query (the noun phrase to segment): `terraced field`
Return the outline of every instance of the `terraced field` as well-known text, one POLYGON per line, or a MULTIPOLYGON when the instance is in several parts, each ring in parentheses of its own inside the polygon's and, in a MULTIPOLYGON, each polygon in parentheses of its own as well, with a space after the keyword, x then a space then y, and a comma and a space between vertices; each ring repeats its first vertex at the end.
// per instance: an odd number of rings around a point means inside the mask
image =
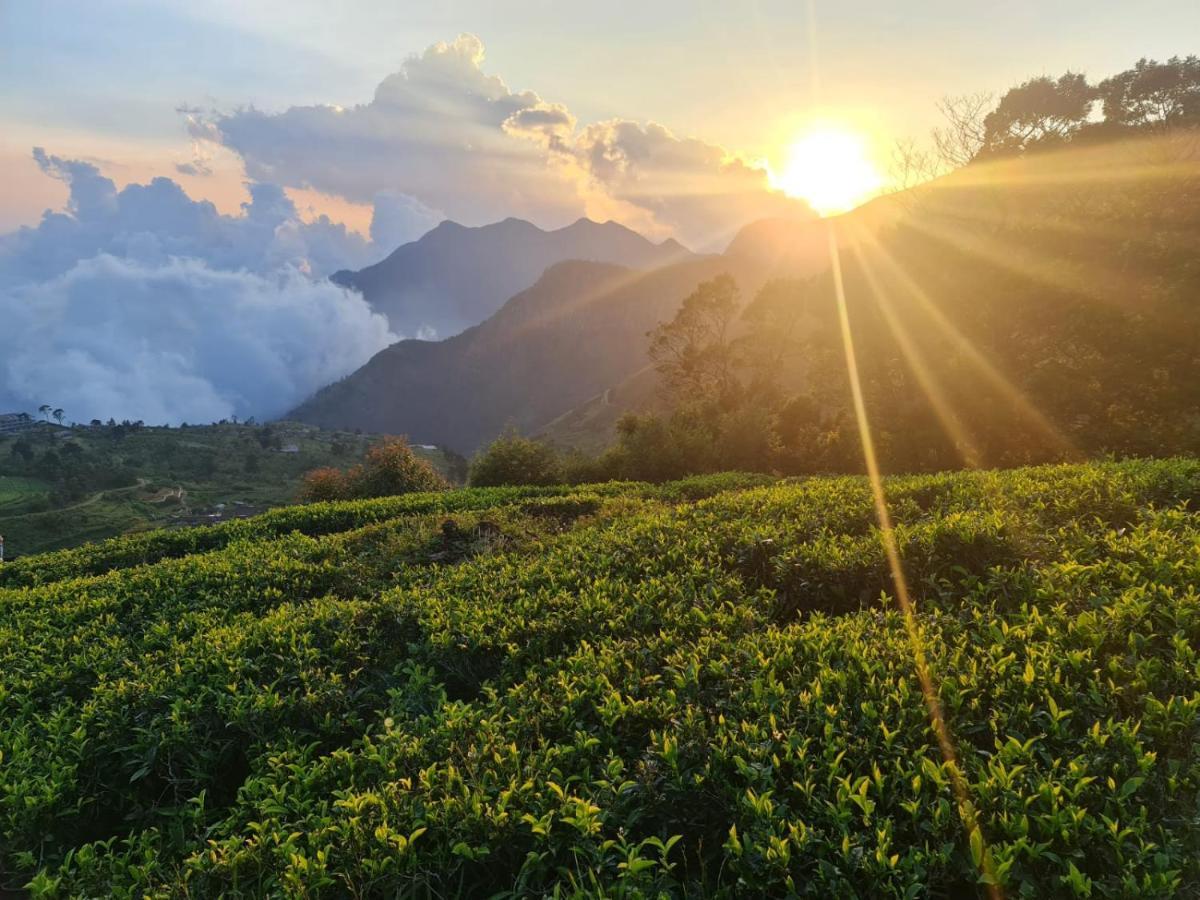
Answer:
POLYGON ((895 478, 885 484, 916 617, 900 614, 867 482, 853 477, 779 482, 733 474, 666 485, 614 484, 580 488, 487 489, 290 508, 212 528, 148 533, 20 560, 0 570, 0 887, 54 896, 872 896, 1189 896, 1200 885, 1200 461, 1178 459, 895 478), (934 695, 922 695, 917 657, 925 659, 934 695), (940 744, 929 710, 943 716, 950 746, 940 744))
POLYGON ((12 515, 27 511, 32 504, 46 495, 49 489, 47 485, 37 479, 6 475, 0 475, 0 516, 12 515))

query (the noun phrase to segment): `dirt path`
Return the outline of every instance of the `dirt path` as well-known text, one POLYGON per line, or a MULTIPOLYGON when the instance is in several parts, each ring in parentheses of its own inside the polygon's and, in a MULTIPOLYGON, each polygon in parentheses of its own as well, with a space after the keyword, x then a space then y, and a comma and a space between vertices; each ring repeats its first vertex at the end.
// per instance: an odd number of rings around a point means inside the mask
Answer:
POLYGON ((163 488, 155 493, 142 498, 143 502, 155 504, 161 503, 169 499, 174 498, 182 505, 186 493, 180 484, 173 488, 163 488))

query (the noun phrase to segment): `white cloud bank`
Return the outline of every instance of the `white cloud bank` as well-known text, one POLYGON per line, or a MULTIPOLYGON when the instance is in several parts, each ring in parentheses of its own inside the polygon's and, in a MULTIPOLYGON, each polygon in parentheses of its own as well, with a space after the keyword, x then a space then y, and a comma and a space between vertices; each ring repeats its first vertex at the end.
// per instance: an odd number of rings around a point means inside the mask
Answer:
POLYGON ((91 164, 51 157, 38 149, 34 156, 47 174, 69 184, 70 196, 66 212, 47 212, 39 225, 0 237, 0 408, 29 411, 45 403, 63 408, 71 420, 139 418, 152 423, 209 422, 233 415, 267 417, 282 414, 320 387, 352 371, 396 338, 359 296, 315 277, 347 265, 360 266, 379 255, 364 238, 324 218, 303 223, 285 193, 277 186, 255 182, 241 216, 221 216, 210 203, 193 201, 169 178, 119 190, 91 164))

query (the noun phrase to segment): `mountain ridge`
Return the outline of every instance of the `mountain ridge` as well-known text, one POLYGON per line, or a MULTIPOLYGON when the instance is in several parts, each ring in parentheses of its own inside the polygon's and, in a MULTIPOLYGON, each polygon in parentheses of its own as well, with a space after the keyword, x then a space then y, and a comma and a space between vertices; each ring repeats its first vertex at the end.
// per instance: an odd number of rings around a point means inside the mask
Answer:
POLYGON ((514 295, 532 285, 549 266, 570 259, 612 263, 633 268, 653 268, 690 258, 694 254, 672 237, 657 243, 614 221, 599 222, 583 217, 560 229, 543 229, 526 220, 511 217, 482 226, 466 226, 451 220, 445 220, 417 240, 401 245, 377 263, 359 270, 339 270, 330 277, 335 284, 360 292, 375 311, 386 316, 393 331, 402 336, 450 337, 486 319, 514 295))
MULTIPOLYGON (((671 315, 700 282, 725 273, 735 276, 747 301, 764 281, 780 273, 807 275, 828 264, 826 235, 809 220, 772 220, 741 228, 726 254, 693 255, 671 238, 653 246, 667 251, 668 263, 646 269, 582 259, 557 260, 548 265, 532 285, 513 294, 488 317, 443 340, 407 337, 381 351, 353 374, 321 390, 290 413, 288 417, 322 426, 401 434, 470 454, 509 426, 559 439, 574 431, 567 443, 595 449, 621 413, 654 405, 655 375, 646 373, 646 333, 671 315), (610 407, 596 401, 607 394, 615 399, 610 407), (633 378, 636 390, 623 388, 633 378)), ((636 235, 618 224, 580 219, 562 231, 636 235)), ((470 229, 447 221, 421 239, 427 244, 470 229)), ((505 225, 529 233, 537 227, 516 218, 482 228, 505 225)))
POLYGON ((666 317, 699 282, 729 270, 728 261, 718 256, 698 256, 649 271, 573 259, 549 267, 532 287, 515 295, 491 318, 443 341, 407 339, 385 348, 352 375, 321 390, 288 416, 312 424, 337 424, 369 431, 406 434, 413 438, 470 453, 511 424, 522 430, 535 430, 622 380, 645 363, 645 333, 666 317))

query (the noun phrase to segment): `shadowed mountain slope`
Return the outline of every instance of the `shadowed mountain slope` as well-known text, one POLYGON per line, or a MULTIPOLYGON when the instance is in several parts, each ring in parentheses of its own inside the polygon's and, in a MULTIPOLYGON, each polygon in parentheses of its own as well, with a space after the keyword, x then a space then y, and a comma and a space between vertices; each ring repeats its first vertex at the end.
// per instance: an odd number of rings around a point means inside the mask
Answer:
POLYGON ((359 291, 376 311, 387 316, 393 331, 402 336, 448 337, 479 323, 499 309, 508 298, 532 285, 547 267, 572 258, 639 268, 651 268, 687 259, 692 254, 672 239, 656 244, 616 222, 597 223, 585 218, 559 230, 545 231, 524 220, 511 218, 474 229, 446 220, 418 240, 401 246, 379 263, 355 272, 343 270, 332 275, 333 282, 359 291))
POLYGON ((301 421, 409 435, 416 441, 439 443, 469 453, 511 424, 523 431, 533 431, 645 367, 646 332, 673 313, 681 301, 699 282, 731 269, 728 259, 702 256, 647 272, 603 263, 572 261, 552 265, 532 287, 516 295, 486 322, 442 342, 404 340, 380 352, 359 371, 319 392, 291 415, 301 421))

